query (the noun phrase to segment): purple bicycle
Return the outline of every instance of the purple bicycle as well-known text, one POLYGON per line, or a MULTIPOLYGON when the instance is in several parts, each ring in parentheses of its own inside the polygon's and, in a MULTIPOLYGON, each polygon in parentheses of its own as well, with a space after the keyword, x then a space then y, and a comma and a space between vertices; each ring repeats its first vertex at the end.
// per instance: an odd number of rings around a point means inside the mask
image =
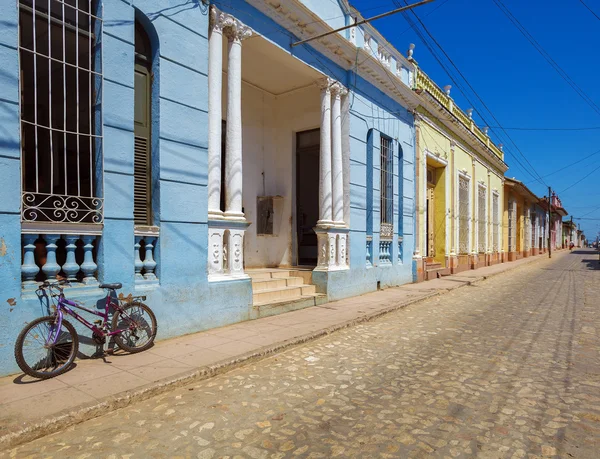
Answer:
POLYGON ((141 302, 146 298, 132 296, 115 298, 114 292, 122 287, 121 283, 103 283, 99 287, 108 290, 104 311, 97 311, 86 308, 75 302, 64 298, 63 285, 68 284, 67 279, 52 283, 45 281, 39 288, 39 293, 48 295, 57 299, 52 315, 38 318, 31 322, 20 332, 15 344, 15 357, 18 365, 25 374, 40 379, 47 379, 60 375, 69 369, 77 355, 79 343, 78 335, 73 325, 63 318, 66 314, 71 316, 92 331, 92 339, 99 345, 104 345, 107 337, 112 337, 119 348, 127 352, 134 353, 146 350, 152 346, 157 332, 157 325, 155 315, 148 306, 141 302), (78 308, 101 318, 90 323, 70 308, 78 308), (109 330, 109 311, 112 305, 113 310, 111 326, 109 330))

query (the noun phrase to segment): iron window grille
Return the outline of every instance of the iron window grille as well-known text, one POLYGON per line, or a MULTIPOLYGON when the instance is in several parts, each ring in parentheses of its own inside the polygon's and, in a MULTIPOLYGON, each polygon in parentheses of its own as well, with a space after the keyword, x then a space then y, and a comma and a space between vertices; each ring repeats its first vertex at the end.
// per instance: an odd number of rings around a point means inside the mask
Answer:
POLYGON ((459 191, 458 195, 459 203, 459 254, 468 254, 469 250, 469 205, 470 207, 469 198, 469 179, 461 176, 459 176, 459 191))
POLYGON ((487 191, 485 187, 479 185, 478 190, 478 249, 479 253, 485 253, 487 248, 487 204, 486 206, 487 198, 487 191))
POLYGON ((101 101, 102 97, 102 67, 101 44, 102 30, 101 7, 99 0, 19 0, 19 46, 20 64, 22 195, 21 219, 25 222, 36 221, 62 223, 103 223, 103 200, 94 174, 102 145, 101 101))
POLYGON ((380 237, 392 238, 393 233, 393 152, 392 139, 382 135, 380 138, 380 170, 381 174, 380 189, 380 212, 381 218, 380 237))
POLYGON ((494 253, 499 251, 499 198, 498 194, 493 194, 492 199, 492 207, 493 229, 493 239, 492 244, 494 253))

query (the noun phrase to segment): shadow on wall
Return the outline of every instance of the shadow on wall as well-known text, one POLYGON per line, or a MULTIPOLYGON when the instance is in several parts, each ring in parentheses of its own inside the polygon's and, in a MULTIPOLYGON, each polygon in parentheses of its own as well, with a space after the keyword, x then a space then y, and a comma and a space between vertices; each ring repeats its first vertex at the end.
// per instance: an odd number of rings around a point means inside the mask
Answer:
MULTIPOLYGON (((202 12, 208 10, 208 4, 204 4, 201 0, 188 0, 176 5, 170 6, 154 12, 145 13, 151 22, 161 16, 168 17, 172 17, 190 10, 202 8, 202 12)), ((104 22, 104 27, 106 28, 133 24, 134 22, 130 20, 108 20, 104 22)))

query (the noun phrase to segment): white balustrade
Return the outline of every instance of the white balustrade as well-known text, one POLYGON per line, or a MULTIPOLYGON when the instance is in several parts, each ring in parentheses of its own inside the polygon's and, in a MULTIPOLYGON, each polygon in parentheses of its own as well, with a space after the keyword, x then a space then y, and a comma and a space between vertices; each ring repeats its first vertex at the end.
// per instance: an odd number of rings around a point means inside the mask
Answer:
POLYGON ((367 267, 371 267, 372 265, 372 260, 371 256, 372 254, 372 241, 371 237, 368 237, 366 241, 366 258, 365 262, 367 267))

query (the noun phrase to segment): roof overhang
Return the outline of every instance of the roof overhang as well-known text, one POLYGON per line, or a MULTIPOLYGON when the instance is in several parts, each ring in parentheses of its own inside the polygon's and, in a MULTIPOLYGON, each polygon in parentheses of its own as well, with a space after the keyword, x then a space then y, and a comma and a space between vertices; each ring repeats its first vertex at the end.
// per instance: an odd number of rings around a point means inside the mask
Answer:
POLYGON ((521 182, 517 180, 509 178, 505 178, 505 186, 512 188, 514 192, 525 198, 528 201, 536 205, 540 200, 532 191, 521 182))
MULTIPOLYGON (((339 33, 333 33, 325 37, 313 40, 303 46, 310 46, 347 71, 354 71, 367 81, 408 109, 413 110, 419 105, 419 100, 410 87, 404 84, 393 72, 374 56, 365 49, 356 46, 339 33)), ((245 0, 251 5, 273 20, 282 27, 295 35, 299 40, 308 38, 334 30, 325 21, 298 0, 289 0, 284 3, 278 0, 245 0)), ((403 60, 401 64, 414 70, 414 65, 407 60, 403 60)), ((347 7, 347 1, 343 5, 347 7)))

